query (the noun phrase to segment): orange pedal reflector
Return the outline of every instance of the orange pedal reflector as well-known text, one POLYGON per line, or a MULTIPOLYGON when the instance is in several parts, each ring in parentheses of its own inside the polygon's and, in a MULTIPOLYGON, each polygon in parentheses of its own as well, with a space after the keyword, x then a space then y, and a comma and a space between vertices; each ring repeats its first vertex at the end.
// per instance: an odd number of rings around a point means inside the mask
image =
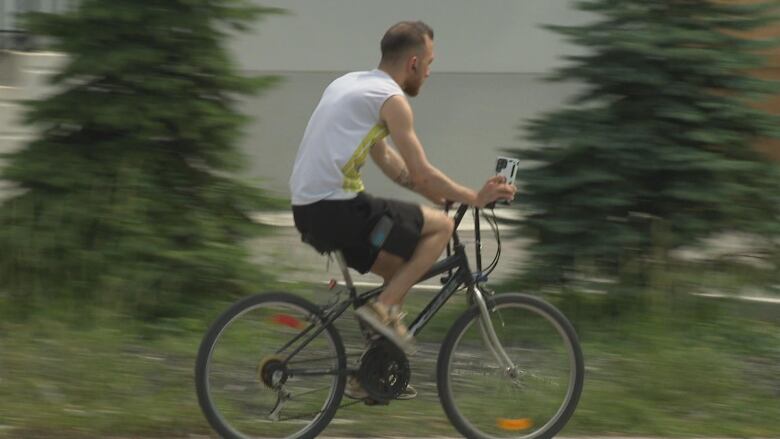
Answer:
POLYGON ((497 423, 498 427, 505 430, 513 431, 526 430, 533 427, 534 424, 532 420, 528 418, 510 419, 502 418, 498 418, 497 423))
POLYGON ((271 320, 275 323, 281 325, 290 327, 295 329, 299 329, 304 326, 302 322, 298 319, 296 317, 285 314, 277 314, 272 316, 271 320))

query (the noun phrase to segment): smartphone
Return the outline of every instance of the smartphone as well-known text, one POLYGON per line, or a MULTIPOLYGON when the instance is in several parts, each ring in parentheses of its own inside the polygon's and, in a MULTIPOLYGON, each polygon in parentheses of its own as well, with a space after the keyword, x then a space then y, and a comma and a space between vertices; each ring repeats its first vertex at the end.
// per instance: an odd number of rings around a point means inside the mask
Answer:
POLYGON ((511 158, 503 157, 498 157, 495 170, 497 175, 505 176, 507 184, 513 185, 515 182, 518 166, 519 160, 511 158))
POLYGON ((383 245, 391 231, 394 225, 394 223, 392 219, 386 215, 383 215, 379 220, 369 235, 369 239, 373 247, 378 250, 382 248, 383 245))
MULTIPOLYGON (((505 157, 497 157, 496 166, 495 170, 496 174, 505 177, 507 184, 514 185, 518 168, 519 160, 517 159, 505 157)), ((505 205, 510 204, 510 200, 502 200, 498 202, 505 205)))

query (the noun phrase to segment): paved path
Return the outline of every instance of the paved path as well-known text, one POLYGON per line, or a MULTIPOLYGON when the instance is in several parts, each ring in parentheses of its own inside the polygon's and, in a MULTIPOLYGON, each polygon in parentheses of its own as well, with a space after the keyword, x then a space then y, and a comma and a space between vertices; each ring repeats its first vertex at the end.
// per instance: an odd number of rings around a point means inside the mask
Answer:
MULTIPOLYGON (((339 281, 343 279, 335 261, 328 266, 328 259, 300 241, 300 237, 294 226, 291 213, 287 211, 263 212, 256 215, 255 220, 261 223, 273 226, 273 231, 264 237, 253 240, 250 244, 253 256, 253 262, 266 267, 273 267, 287 279, 294 282, 326 283, 333 278, 339 281)), ((509 225, 500 225, 502 250, 500 262, 490 277, 490 283, 497 284, 509 279, 517 273, 530 256, 526 250, 529 240, 515 236, 509 225)), ((719 291, 702 291, 694 294, 701 296, 718 298, 731 297, 748 301, 776 304, 780 304, 780 297, 761 291, 743 291, 735 297, 734 293, 719 291)), ((710 248, 707 252, 715 254, 721 252, 744 253, 751 242, 740 236, 725 235, 709 241, 710 248)), ((459 234, 466 247, 471 265, 475 269, 474 228, 472 216, 468 213, 459 228, 459 234)), ((487 266, 492 260, 497 248, 494 236, 488 225, 481 223, 483 264, 487 266)), ((382 284, 381 278, 372 274, 361 275, 353 271, 352 277, 358 287, 373 287, 382 284)), ((677 256, 686 260, 696 260, 708 255, 690 250, 680 250, 677 256)), ((496 215, 507 220, 519 220, 518 210, 497 210, 496 215)), ((422 289, 437 290, 441 285, 438 279, 434 278, 422 283, 422 289)))
MULTIPOLYGON (((327 270, 327 257, 320 255, 313 249, 300 241, 300 237, 293 224, 291 214, 287 212, 270 212, 257 215, 256 220, 262 223, 274 226, 273 232, 264 237, 253 240, 250 245, 253 253, 253 262, 285 273, 285 278, 294 281, 311 282, 315 283, 328 281, 332 278, 343 280, 335 260, 327 270)), ((500 282, 513 275, 528 256, 525 250, 526 240, 512 236, 511 230, 502 228, 501 240, 502 244, 501 260, 490 280, 494 282, 500 282)), ((459 229, 459 236, 466 246, 471 264, 475 265, 474 226, 469 214, 459 229)), ((493 258, 497 248, 494 237, 487 224, 482 224, 482 252, 484 265, 488 265, 493 258)), ((352 271, 353 281, 374 285, 381 285, 381 278, 372 274, 361 275, 352 271)), ((430 287, 440 286, 438 279, 432 279, 424 283, 430 287)), ((517 215, 502 213, 505 218, 512 219, 517 215)))

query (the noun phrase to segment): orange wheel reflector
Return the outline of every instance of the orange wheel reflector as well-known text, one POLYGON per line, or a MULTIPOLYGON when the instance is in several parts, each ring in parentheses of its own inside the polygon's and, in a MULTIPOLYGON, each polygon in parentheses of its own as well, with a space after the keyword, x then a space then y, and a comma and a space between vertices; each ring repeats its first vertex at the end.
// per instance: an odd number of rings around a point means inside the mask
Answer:
POLYGON ((304 326, 302 322, 298 319, 292 316, 285 314, 277 314, 270 319, 275 323, 281 325, 290 327, 295 329, 299 329, 304 326))
POLYGON ((515 431, 526 430, 533 427, 533 421, 528 418, 510 419, 502 418, 498 418, 497 423, 498 427, 504 430, 515 431))

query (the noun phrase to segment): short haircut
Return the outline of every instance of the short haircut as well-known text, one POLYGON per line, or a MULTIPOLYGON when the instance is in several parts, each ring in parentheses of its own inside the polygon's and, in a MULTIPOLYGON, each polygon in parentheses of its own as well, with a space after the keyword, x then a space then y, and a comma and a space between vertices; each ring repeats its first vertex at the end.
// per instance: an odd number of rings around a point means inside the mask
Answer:
POLYGON ((411 49, 422 47, 425 42, 425 34, 433 41, 434 34, 432 28, 422 21, 402 21, 390 27, 381 40, 381 45, 382 61, 395 61, 411 49))

